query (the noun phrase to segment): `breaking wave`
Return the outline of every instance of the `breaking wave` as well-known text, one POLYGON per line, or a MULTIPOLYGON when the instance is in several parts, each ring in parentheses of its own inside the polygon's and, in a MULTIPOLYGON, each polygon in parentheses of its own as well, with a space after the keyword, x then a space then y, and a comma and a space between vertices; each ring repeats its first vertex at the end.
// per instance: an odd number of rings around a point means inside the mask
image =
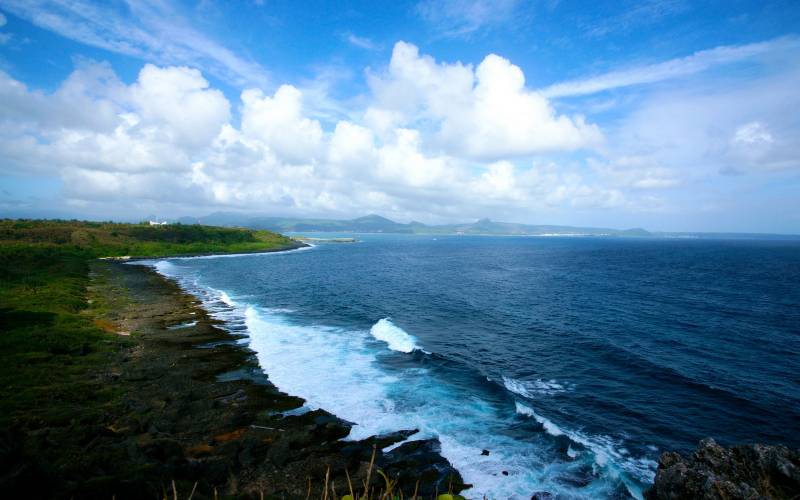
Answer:
POLYGON ((415 338, 397 326, 388 318, 383 318, 373 325, 370 330, 370 334, 376 339, 385 342, 391 350, 405 353, 409 353, 417 349, 421 349, 417 344, 415 338))

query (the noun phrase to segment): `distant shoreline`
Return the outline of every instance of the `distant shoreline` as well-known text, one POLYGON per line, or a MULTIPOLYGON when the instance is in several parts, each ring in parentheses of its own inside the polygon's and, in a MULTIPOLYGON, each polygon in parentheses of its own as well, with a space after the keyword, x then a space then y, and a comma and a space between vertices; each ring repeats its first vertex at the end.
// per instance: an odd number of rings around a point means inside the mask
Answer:
POLYGON ((248 255, 263 254, 293 251, 314 246, 296 240, 296 244, 266 249, 247 251, 225 252, 210 252, 183 254, 164 255, 152 256, 120 256, 100 257, 99 260, 118 262, 133 262, 160 259, 196 258, 209 257, 228 257, 248 255))

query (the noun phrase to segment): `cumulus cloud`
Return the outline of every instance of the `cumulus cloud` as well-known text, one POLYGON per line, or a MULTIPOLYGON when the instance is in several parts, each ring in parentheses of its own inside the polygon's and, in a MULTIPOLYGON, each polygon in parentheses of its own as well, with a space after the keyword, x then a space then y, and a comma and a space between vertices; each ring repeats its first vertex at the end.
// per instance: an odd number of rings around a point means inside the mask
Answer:
POLYGON ((281 158, 290 163, 303 163, 317 157, 322 146, 323 134, 321 124, 316 120, 306 118, 303 112, 303 97, 301 91, 290 85, 282 85, 273 96, 265 96, 261 90, 255 89, 245 90, 242 94, 242 132, 249 137, 262 141, 281 158))
POLYGON ((523 71, 506 59, 493 54, 488 55, 476 68, 458 63, 437 63, 431 56, 421 55, 414 45, 399 41, 395 46, 388 69, 384 74, 372 75, 370 79, 371 88, 377 97, 377 104, 369 111, 371 117, 382 116, 391 123, 433 128, 434 134, 430 145, 442 148, 452 155, 481 160, 491 160, 528 155, 542 151, 567 150, 595 147, 602 143, 602 134, 597 126, 587 123, 582 116, 569 117, 558 114, 545 97, 526 88, 523 71))

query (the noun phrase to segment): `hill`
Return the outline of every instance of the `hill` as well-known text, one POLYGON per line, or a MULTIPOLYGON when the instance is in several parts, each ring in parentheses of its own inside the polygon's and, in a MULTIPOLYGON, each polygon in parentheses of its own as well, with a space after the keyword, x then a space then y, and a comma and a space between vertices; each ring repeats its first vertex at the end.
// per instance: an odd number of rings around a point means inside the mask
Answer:
POLYGON ((406 224, 397 222, 375 214, 348 220, 287 218, 260 216, 221 212, 198 218, 186 217, 179 220, 186 224, 205 224, 242 227, 287 232, 345 232, 378 233, 434 234, 505 235, 570 235, 593 236, 652 236, 649 232, 642 229, 627 229, 623 230, 607 228, 579 227, 550 225, 533 225, 492 221, 484 218, 474 222, 455 224, 429 225, 415 221, 406 224))

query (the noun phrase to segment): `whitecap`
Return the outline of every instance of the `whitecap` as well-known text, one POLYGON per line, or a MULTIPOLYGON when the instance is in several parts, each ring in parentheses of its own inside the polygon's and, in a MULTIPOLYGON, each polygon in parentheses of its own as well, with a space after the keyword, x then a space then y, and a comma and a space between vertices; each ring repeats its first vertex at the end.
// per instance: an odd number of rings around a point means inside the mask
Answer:
POLYGON ((531 408, 516 401, 516 412, 519 414, 532 417, 541 424, 547 433, 553 436, 560 436, 566 434, 558 426, 548 419, 538 414, 531 408))
POLYGON ((573 386, 567 383, 561 383, 553 379, 548 380, 538 379, 530 381, 520 380, 504 376, 502 378, 504 386, 510 391, 516 394, 527 398, 534 399, 538 396, 546 395, 548 396, 572 390, 573 386))
POLYGON ((410 353, 416 349, 420 349, 416 342, 415 338, 391 322, 390 318, 383 318, 373 325, 370 330, 370 334, 375 338, 388 344, 388 347, 392 350, 406 353, 410 353))
POLYGON ((222 291, 218 291, 220 300, 224 303, 231 307, 235 307, 237 305, 236 304, 226 292, 222 291))

